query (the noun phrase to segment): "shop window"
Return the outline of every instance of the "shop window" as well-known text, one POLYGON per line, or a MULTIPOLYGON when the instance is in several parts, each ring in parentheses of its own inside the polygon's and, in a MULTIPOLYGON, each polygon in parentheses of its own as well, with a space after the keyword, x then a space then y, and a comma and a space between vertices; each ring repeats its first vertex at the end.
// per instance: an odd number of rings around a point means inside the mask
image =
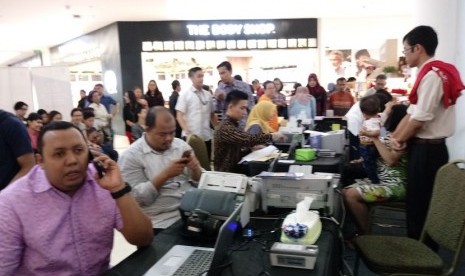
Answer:
POLYGON ((257 40, 257 45, 259 49, 263 49, 267 48, 267 40, 263 39, 259 39, 261 40, 257 40))
POLYGON ((247 40, 247 45, 248 49, 256 49, 257 47, 257 40, 253 39, 249 39, 251 40, 247 40))
POLYGON ((101 82, 102 80, 101 75, 99 74, 92 74, 91 76, 91 80, 97 82, 101 82))
POLYGON ((195 50, 195 42, 193 41, 185 41, 185 50, 195 50))
POLYGON ((88 81, 88 75, 79 75, 78 78, 79 81, 88 81))
POLYGON ((297 39, 288 39, 287 44, 288 42, 288 47, 291 48, 297 48, 297 39))

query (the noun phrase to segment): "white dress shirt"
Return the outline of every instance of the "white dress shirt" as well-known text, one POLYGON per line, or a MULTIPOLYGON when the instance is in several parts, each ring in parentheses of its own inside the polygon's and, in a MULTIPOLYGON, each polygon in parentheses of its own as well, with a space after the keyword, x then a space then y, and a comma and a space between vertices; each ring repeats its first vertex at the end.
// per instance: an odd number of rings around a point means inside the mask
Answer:
MULTIPOLYGON (((212 131, 210 128, 210 121, 211 115, 214 111, 214 105, 211 93, 203 89, 199 91, 192 86, 184 93, 180 93, 175 109, 184 113, 184 118, 190 133, 188 134, 195 134, 202 138, 205 142, 211 140, 212 136, 212 131)), ((188 136, 183 129, 182 136, 188 136)))
MULTIPOLYGON (((424 122, 423 127, 416 133, 415 137, 426 139, 444 138, 452 136, 455 128, 455 105, 450 106, 446 109, 443 103, 443 97, 444 93, 442 80, 437 74, 437 73, 431 70, 422 79, 417 90, 418 100, 416 104, 411 104, 407 111, 411 119, 424 122)), ((418 72, 420 72, 423 66, 435 59, 430 59, 419 68, 418 72)))

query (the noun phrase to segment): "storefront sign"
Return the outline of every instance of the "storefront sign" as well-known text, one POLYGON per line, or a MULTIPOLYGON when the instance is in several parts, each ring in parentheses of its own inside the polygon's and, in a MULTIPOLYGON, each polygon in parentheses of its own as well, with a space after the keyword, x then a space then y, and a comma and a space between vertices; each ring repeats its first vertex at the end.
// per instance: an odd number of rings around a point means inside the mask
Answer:
POLYGON ((187 24, 186 27, 190 36, 226 36, 243 35, 247 36, 252 35, 267 35, 275 33, 275 25, 272 23, 249 23, 245 24, 187 24))

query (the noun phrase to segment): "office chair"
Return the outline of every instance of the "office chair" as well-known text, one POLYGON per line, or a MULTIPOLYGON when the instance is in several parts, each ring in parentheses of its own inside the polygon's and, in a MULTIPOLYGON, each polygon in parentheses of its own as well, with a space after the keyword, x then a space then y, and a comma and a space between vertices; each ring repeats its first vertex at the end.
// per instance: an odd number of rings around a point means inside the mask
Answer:
POLYGON ((398 228, 405 228, 406 222, 405 210, 406 208, 405 201, 400 202, 377 202, 369 204, 369 212, 370 226, 375 225, 379 227, 385 227, 389 228, 393 227, 398 228))
POLYGON ((456 269, 461 251, 464 243, 465 231, 465 205, 463 201, 465 194, 465 160, 457 160, 444 165, 437 172, 431 201, 425 224, 419 241, 405 237, 365 235, 355 239, 354 244, 357 251, 357 257, 354 271, 357 276, 359 261, 360 256, 368 268, 376 273, 384 275, 452 275, 456 269), (451 250, 454 255, 450 265, 446 266, 440 256, 423 243, 428 236, 441 246, 451 250))
POLYGON ((208 155, 208 152, 204 141, 198 136, 194 134, 188 137, 187 142, 192 148, 194 152, 197 159, 199 160, 201 167, 208 171, 210 171, 211 170, 210 159, 208 155))

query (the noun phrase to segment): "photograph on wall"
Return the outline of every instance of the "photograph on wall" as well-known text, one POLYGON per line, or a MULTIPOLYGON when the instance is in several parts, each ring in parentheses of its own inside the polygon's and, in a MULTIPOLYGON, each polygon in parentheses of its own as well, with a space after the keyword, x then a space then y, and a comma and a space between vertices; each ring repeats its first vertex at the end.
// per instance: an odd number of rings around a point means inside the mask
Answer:
POLYGON ((374 80, 376 76, 382 73, 384 62, 379 60, 379 49, 333 49, 331 50, 326 50, 325 53, 322 64, 322 69, 321 84, 330 91, 334 91, 337 78, 343 77, 347 79, 354 76, 358 82, 364 82, 374 80))

